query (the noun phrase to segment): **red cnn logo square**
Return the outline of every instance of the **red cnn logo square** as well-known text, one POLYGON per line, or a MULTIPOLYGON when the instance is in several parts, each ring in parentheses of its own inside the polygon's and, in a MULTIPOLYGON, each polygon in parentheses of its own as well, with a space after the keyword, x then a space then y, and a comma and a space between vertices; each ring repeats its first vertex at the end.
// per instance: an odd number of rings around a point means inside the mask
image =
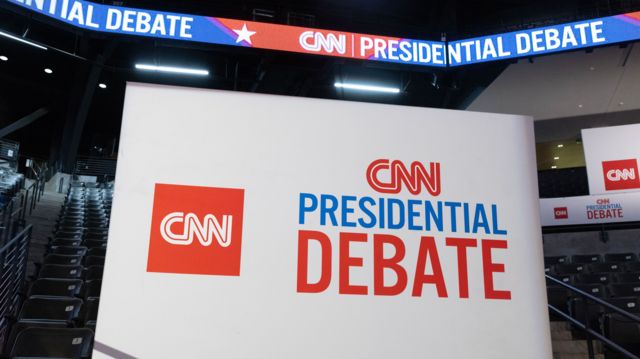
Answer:
POLYGON ((244 194, 244 189, 234 189, 163 184, 156 184, 155 188, 147 268, 147 272, 239 276, 240 272, 244 194))
POLYGON ((554 215, 555 219, 568 219, 568 211, 567 207, 557 207, 555 208, 554 209, 554 215))
POLYGON ((606 190, 620 190, 640 188, 640 177, 638 173, 637 159, 624 159, 626 160, 606 161, 602 162, 605 187, 606 190))

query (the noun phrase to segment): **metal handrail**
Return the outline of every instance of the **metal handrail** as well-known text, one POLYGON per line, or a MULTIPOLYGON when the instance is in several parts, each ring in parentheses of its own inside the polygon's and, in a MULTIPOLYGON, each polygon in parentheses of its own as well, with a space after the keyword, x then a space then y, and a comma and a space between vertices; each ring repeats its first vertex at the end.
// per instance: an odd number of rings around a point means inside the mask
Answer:
POLYGON ((619 353, 624 355, 628 358, 633 359, 640 359, 640 358, 604 336, 596 331, 587 327, 585 324, 579 321, 567 314, 551 305, 548 305, 549 309, 559 315, 572 324, 585 331, 589 334, 602 342, 606 345, 615 350, 619 353))
POLYGON ((558 284, 578 294, 607 308, 636 322, 640 324, 640 317, 633 314, 625 311, 603 300, 585 292, 577 288, 567 284, 549 275, 545 274, 546 278, 557 284, 558 284))
MULTIPOLYGON (((588 334, 587 338, 588 342, 589 358, 592 359, 595 357, 593 352, 592 337, 602 342, 607 346, 628 358, 633 359, 640 359, 640 357, 630 352, 600 333, 594 330, 589 327, 589 314, 587 305, 585 324, 557 308, 548 304, 549 309, 571 323, 573 325, 584 331, 588 334)), ((625 311, 605 301, 575 287, 565 283, 545 273, 545 277, 552 282, 566 288, 584 298, 600 305, 639 324, 640 324, 640 317, 631 313, 625 311)))
POLYGON ((3 246, 0 249, 0 255, 4 254, 4 252, 8 250, 11 246, 15 245, 15 242, 21 240, 24 236, 32 231, 32 225, 27 225, 22 231, 17 234, 8 242, 3 246))

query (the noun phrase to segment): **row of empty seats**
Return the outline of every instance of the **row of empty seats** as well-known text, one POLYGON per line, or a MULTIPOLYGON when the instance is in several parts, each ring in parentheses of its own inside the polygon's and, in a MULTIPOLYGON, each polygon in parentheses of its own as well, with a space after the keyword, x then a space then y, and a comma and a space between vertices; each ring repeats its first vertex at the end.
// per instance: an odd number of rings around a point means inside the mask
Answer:
POLYGON ((637 262, 639 257, 634 253, 627 252, 629 253, 611 253, 602 255, 598 254, 588 254, 568 256, 553 256, 545 257, 545 265, 566 264, 570 263, 577 264, 600 263, 610 263, 633 262, 637 262))
POLYGON ((567 275, 589 273, 619 273, 624 272, 629 273, 640 272, 640 261, 628 261, 626 262, 611 262, 601 263, 597 262, 583 263, 567 263, 545 264, 545 272, 549 274, 563 275, 567 275))
POLYGON ((75 358, 90 358, 99 304, 102 276, 107 243, 108 229, 113 192, 112 185, 98 186, 72 182, 43 260, 38 266, 37 275, 29 282, 25 300, 9 337, 5 354, 10 357, 75 358))

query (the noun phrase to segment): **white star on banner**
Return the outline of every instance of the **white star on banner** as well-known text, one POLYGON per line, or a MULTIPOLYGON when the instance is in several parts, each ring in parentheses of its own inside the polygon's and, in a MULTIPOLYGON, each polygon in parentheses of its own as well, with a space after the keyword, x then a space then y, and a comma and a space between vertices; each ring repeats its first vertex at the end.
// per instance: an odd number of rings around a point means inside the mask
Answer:
POLYGON ((251 40, 251 36, 252 36, 257 33, 254 31, 250 31, 247 29, 246 22, 243 26, 241 30, 233 30, 238 36, 235 43, 239 43, 244 40, 250 44, 252 44, 251 40))

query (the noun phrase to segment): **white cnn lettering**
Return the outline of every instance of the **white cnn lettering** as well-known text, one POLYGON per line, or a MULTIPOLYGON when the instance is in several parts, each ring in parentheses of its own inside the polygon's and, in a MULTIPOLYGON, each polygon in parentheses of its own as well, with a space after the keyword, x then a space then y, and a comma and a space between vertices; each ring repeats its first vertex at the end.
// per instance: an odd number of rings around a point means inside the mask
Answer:
POLYGON ((635 180, 636 178, 635 169, 631 168, 633 169, 613 170, 608 171, 606 175, 608 180, 616 182, 624 180, 635 180))
POLYGON ((223 247, 227 247, 231 244, 232 232, 232 215, 223 215, 221 224, 214 215, 207 214, 202 221, 193 213, 173 212, 164 217, 160 226, 160 232, 164 240, 171 244, 178 245, 190 245, 196 236, 201 245, 206 246, 210 246, 215 238, 219 245, 223 247), (173 232, 172 228, 175 224, 177 226, 181 225, 182 232, 178 233, 173 232))
POLYGON ((343 34, 337 36, 331 33, 326 35, 326 36, 319 32, 309 31, 304 31, 299 38, 299 42, 302 48, 308 51, 318 52, 323 51, 330 53, 336 52, 340 54, 345 54, 346 50, 346 36, 343 34))

